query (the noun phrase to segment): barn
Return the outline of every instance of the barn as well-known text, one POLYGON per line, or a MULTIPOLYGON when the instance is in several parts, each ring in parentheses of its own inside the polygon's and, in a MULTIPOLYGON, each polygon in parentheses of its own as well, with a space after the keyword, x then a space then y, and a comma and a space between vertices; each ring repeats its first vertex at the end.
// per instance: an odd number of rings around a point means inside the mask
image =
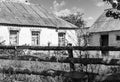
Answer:
POLYGON ((77 27, 76 26, 61 19, 57 17, 52 13, 47 10, 42 6, 38 4, 33 4, 28 1, 24 0, 0 0, 0 43, 6 45, 22 45, 39 46, 65 46, 69 43, 72 43, 73 45, 77 45, 77 37, 75 32, 77 29, 77 27))
MULTIPOLYGON (((108 12, 117 13, 119 13, 120 11, 116 9, 108 9, 104 11, 102 15, 98 18, 89 30, 90 36, 89 45, 92 46, 120 46, 120 20, 118 17, 117 19, 115 15, 115 18, 114 15, 110 16, 108 16, 108 12)), ((120 53, 119 51, 117 52, 111 51, 107 52, 109 51, 101 51, 103 52, 98 52, 102 55, 100 56, 106 56, 118 58, 120 57, 120 53)))

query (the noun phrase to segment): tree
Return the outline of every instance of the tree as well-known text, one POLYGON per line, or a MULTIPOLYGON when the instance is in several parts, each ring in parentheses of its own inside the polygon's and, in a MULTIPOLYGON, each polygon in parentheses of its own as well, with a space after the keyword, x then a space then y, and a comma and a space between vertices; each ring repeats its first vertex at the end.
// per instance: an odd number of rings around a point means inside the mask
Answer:
POLYGON ((103 0, 103 2, 106 2, 111 4, 113 8, 120 10, 120 0, 103 0))
POLYGON ((107 17, 111 17, 115 19, 120 19, 120 11, 119 13, 120 7, 120 0, 103 0, 103 2, 106 2, 111 4, 112 5, 112 9, 107 9, 106 16, 107 17), (113 11, 113 9, 117 10, 118 11, 113 11))
POLYGON ((79 11, 77 12, 75 12, 66 16, 62 16, 59 18, 63 18, 62 19, 67 21, 75 25, 80 29, 76 31, 78 41, 77 39, 78 42, 79 47, 80 46, 81 38, 81 32, 83 35, 83 30, 81 29, 85 27, 85 22, 83 18, 83 16, 84 14, 79 11))
MULTIPOLYGON (((61 16, 62 19, 65 20, 77 26, 79 29, 76 31, 76 34, 77 34, 77 41, 78 41, 78 44, 77 44, 78 46, 87 46, 88 43, 87 40, 88 38, 86 37, 86 33, 84 32, 84 28, 86 24, 85 21, 84 21, 83 16, 84 14, 80 12, 76 12, 68 15, 68 16, 61 16), (83 44, 81 45, 81 42, 83 42, 83 44)), ((82 71, 84 68, 83 68, 83 65, 81 63, 79 67, 81 68, 79 70, 82 71)), ((82 51, 78 51, 79 52, 80 59, 82 57, 82 53, 81 53, 82 51)), ((84 53, 87 53, 87 51, 84 51, 84 53)), ((87 56, 85 56, 86 58, 87 56)), ((86 55, 86 54, 85 54, 86 55)))
MULTIPOLYGON (((88 46, 88 42, 89 34, 88 36, 87 31, 85 34, 86 27, 85 26, 86 24, 84 20, 83 19, 83 15, 85 14, 78 12, 76 13, 74 15, 74 13, 67 16, 61 16, 61 18, 79 27, 79 30, 76 31, 78 40, 78 45, 81 46, 81 42, 83 39, 84 42, 82 46, 88 46)), ((96 65, 91 65, 93 64, 87 65, 79 64, 81 65, 77 66, 78 71, 83 71, 90 72, 90 71, 94 73, 95 73, 95 69, 99 74, 100 68, 100 66, 96 65)), ((79 53, 80 57, 78 58, 82 58, 84 55, 85 58, 89 58, 90 56, 88 55, 90 55, 88 51, 79 51, 79 53)), ((92 79, 95 77, 90 77, 92 79)))
POLYGON ((77 13, 70 14, 67 16, 63 16, 59 17, 61 18, 79 27, 80 28, 81 28, 85 25, 85 21, 83 20, 83 16, 84 14, 79 12, 75 12, 77 13))

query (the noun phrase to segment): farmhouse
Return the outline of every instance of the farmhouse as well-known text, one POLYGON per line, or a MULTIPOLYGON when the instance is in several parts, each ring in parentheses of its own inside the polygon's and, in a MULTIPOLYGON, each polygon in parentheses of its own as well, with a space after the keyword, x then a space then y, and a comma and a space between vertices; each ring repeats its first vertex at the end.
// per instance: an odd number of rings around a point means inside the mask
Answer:
MULTIPOLYGON (((119 13, 119 10, 113 9, 107 9, 109 10, 105 10, 103 14, 99 17, 89 30, 90 34, 90 46, 120 46, 120 20, 119 18, 115 18, 116 16, 114 18, 114 15, 110 16, 108 16, 108 13, 109 11, 115 13, 113 12, 119 13)), ((99 52, 103 55, 101 56, 108 56, 106 55, 113 56, 111 57, 117 56, 118 59, 120 55, 120 54, 119 52, 115 52, 111 51, 113 52, 101 51, 103 52, 99 52)))
POLYGON ((8 45, 18 45, 43 46, 65 46, 69 43, 71 43, 74 45, 78 44, 77 43, 77 37, 75 32, 77 29, 77 27, 76 26, 61 19, 55 16, 55 15, 48 11, 40 5, 36 4, 33 4, 26 0, 0 0, 0 40, 1 44, 8 45))

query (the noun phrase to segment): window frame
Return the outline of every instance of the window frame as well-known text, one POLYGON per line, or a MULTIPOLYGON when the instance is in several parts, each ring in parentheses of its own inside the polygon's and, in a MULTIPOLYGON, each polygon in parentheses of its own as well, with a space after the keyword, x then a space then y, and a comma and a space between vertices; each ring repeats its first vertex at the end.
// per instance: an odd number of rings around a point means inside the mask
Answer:
POLYGON ((40 36, 41 30, 39 29, 31 29, 31 45, 34 46, 40 46, 40 36), (32 40, 33 38, 33 32, 37 32, 38 34, 38 44, 33 44, 32 40))
POLYGON ((19 30, 17 29, 9 29, 9 44, 12 45, 19 45, 19 30), (16 33, 17 38, 17 42, 15 44, 11 44, 11 38, 10 40, 11 36, 11 31, 15 31, 16 33))
POLYGON ((66 44, 65 45, 66 36, 66 32, 58 32, 58 46, 65 46, 66 44), (60 37, 62 39, 64 39, 64 43, 61 43, 64 45, 61 45, 60 41, 60 37), (62 33, 61 35, 59 34, 62 33), (60 36, 59 37, 59 35, 60 35, 60 36))

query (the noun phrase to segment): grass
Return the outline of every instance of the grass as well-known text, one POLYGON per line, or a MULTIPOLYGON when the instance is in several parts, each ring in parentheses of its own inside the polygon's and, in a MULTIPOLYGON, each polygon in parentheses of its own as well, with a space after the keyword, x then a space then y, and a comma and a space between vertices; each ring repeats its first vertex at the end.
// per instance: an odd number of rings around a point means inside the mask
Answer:
MULTIPOLYGON (((48 63, 44 62, 30 61, 24 61, 10 60, 0 60, 1 64, 0 62, 0 68, 6 68, 13 67, 15 69, 28 69, 34 71, 39 71, 37 72, 43 71, 49 69, 60 70, 64 70, 68 69, 69 70, 66 64, 56 63, 52 63, 46 62, 48 63), (66 67, 67 68, 64 68, 64 64, 66 67)), ((10 81, 15 82, 13 81, 17 80, 21 82, 64 82, 60 80, 62 80, 62 77, 56 77, 58 76, 54 77, 46 77, 38 75, 37 76, 35 75, 14 75, 4 74, 0 74, 0 82, 12 82, 10 81)))

